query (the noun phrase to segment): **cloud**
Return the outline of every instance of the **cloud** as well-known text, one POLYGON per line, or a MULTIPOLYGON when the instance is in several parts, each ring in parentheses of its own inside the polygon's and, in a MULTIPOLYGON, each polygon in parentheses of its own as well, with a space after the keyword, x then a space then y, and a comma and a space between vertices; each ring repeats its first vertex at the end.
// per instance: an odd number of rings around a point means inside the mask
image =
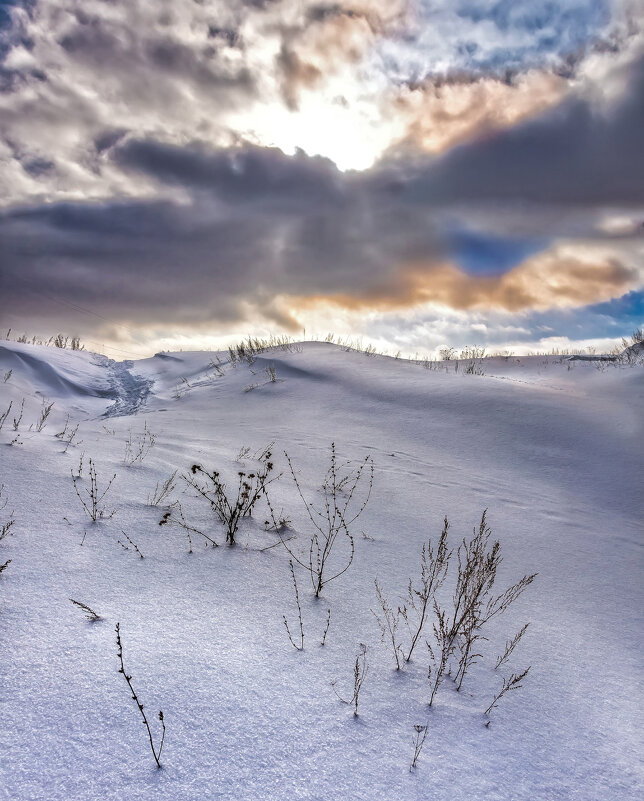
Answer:
POLYGON ((625 93, 608 101, 581 94, 569 97, 550 110, 538 117, 454 149, 438 161, 431 163, 416 175, 407 187, 412 201, 429 203, 532 202, 551 205, 568 204, 583 206, 618 204, 631 205, 644 204, 644 161, 639 133, 644 129, 644 54, 622 69, 627 76, 625 93))
POLYGON ((378 39, 392 34, 400 28, 406 16, 407 3, 402 0, 392 0, 385 2, 378 0, 344 0, 343 2, 327 3, 314 2, 304 4, 304 12, 298 20, 279 25, 281 44, 275 62, 284 99, 289 109, 298 110, 300 91, 317 88, 346 65, 360 64, 375 47, 378 39))
POLYGON ((618 297, 641 284, 643 276, 639 270, 607 255, 584 252, 579 246, 564 246, 542 253, 527 260, 517 267, 497 276, 472 276, 451 264, 434 263, 404 266, 386 282, 366 288, 358 295, 338 293, 328 297, 298 298, 293 305, 305 307, 322 303, 332 303, 350 309, 376 310, 401 309, 428 304, 439 304, 456 310, 483 309, 495 309, 513 312, 584 306, 618 297))
POLYGON ((644 167, 638 133, 644 128, 644 65, 641 39, 624 11, 619 35, 568 60, 565 42, 588 40, 597 23, 584 0, 563 3, 568 19, 580 14, 576 31, 551 40, 563 18, 552 8, 540 18, 524 3, 437 2, 435 31, 446 39, 421 69, 415 65, 412 5, 385 0, 201 2, 161 5, 139 0, 58 0, 52 3, 14 5, 0 32, 3 90, 0 94, 0 238, 3 306, 37 329, 72 322, 82 331, 98 331, 117 323, 140 330, 187 328, 193 330, 259 323, 295 329, 304 317, 332 304, 336 314, 404 316, 431 305, 480 320, 485 313, 521 316, 539 310, 570 309, 615 298, 643 284, 637 263, 644 195, 644 167), (459 268, 455 232, 474 231, 476 243, 491 242, 486 275, 471 275, 459 268), (494 71, 496 60, 524 48, 527 61, 507 75, 494 71), (344 167, 364 166, 389 148, 382 160, 361 172, 341 171, 328 159, 305 154, 332 151, 344 167), (287 142, 292 156, 266 144, 287 142), (458 59, 456 43, 468 45, 458 59), (384 46, 395 39, 395 56, 384 46))
POLYGON ((432 303, 459 310, 494 309, 517 311, 578 306, 615 298, 642 283, 635 266, 639 244, 620 251, 620 240, 600 245, 562 244, 537 254, 500 276, 472 276, 453 266, 438 214, 421 203, 413 205, 403 190, 392 191, 389 179, 376 181, 373 175, 341 173, 330 161, 301 154, 289 158, 278 150, 246 146, 212 152, 199 143, 189 147, 126 138, 117 142, 109 152, 110 159, 131 176, 182 189, 183 200, 132 200, 86 203, 62 203, 8 210, 0 215, 0 238, 7 263, 1 287, 6 307, 32 320, 60 319, 59 298, 100 315, 94 319, 77 314, 86 329, 102 327, 101 318, 130 325, 202 326, 264 319, 292 329, 314 307, 326 303, 362 311, 407 309, 432 303))
POLYGON ((414 85, 404 85, 386 99, 384 108, 405 118, 405 135, 401 142, 396 143, 396 149, 413 147, 430 152, 441 152, 465 140, 483 136, 497 129, 508 127, 527 117, 533 116, 558 103, 570 89, 569 81, 552 71, 531 70, 505 79, 467 74, 453 75, 446 78, 428 78, 414 85))

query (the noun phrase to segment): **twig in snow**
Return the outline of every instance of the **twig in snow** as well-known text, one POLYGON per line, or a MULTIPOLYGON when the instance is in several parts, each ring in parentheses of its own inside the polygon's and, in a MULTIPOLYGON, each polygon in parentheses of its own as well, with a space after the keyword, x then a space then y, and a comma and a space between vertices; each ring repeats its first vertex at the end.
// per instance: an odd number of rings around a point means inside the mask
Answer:
MULTIPOLYGON (((141 559, 144 559, 143 555, 136 544, 133 541, 124 530, 121 530, 123 535, 127 540, 131 547, 134 549, 141 559)), ((122 540, 117 540, 121 547, 126 550, 130 548, 120 541, 122 540)))
POLYGON ((359 651, 356 657, 354 665, 354 683, 353 694, 350 699, 345 699, 336 692, 335 687, 336 681, 331 683, 334 692, 340 701, 354 707, 354 717, 358 717, 359 701, 360 693, 368 671, 367 654, 368 648, 364 643, 360 643, 359 651))
POLYGON ((83 612, 86 618, 90 622, 98 622, 102 617, 87 605, 83 603, 70 598, 69 600, 83 612))
POLYGON ((417 724, 413 726, 415 734, 412 740, 414 747, 414 754, 412 762, 410 766, 410 771, 414 770, 417 766, 418 759, 422 750, 427 735, 428 729, 428 724, 423 725, 417 724))
MULTIPOLYGON (((530 666, 520 674, 513 674, 507 679, 503 679, 503 685, 499 693, 495 697, 489 707, 485 710, 484 715, 489 715, 492 710, 506 693, 510 691, 519 689, 523 686, 521 683, 525 678, 530 670, 530 666)), ((487 721, 486 726, 490 725, 491 721, 487 721)))
POLYGON ((134 700, 140 712, 147 730, 151 749, 158 768, 161 768, 161 764, 160 759, 165 737, 166 730, 163 712, 159 710, 158 718, 161 723, 162 729, 162 735, 158 750, 156 749, 147 717, 144 711, 144 705, 140 703, 132 684, 131 680, 132 676, 127 674, 124 664, 122 644, 120 634, 120 625, 118 621, 115 628, 118 648, 117 654, 119 659, 120 665, 118 672, 123 674, 131 694, 132 699, 134 700))
POLYGON ((330 626, 331 618, 331 610, 332 609, 328 608, 327 619, 322 639, 321 644, 321 646, 324 646, 326 641, 327 634, 330 626))
POLYGON ((527 622, 518 633, 510 640, 506 642, 505 650, 503 654, 498 657, 495 666, 495 670, 499 668, 502 664, 506 662, 521 639, 529 626, 527 622))
POLYGON ((283 614, 283 620, 290 641, 294 648, 298 650, 304 650, 304 636, 302 616, 301 605, 299 599, 299 594, 294 569, 292 560, 289 560, 289 564, 292 577, 298 613, 300 633, 300 640, 299 645, 295 642, 289 628, 286 616, 283 614))

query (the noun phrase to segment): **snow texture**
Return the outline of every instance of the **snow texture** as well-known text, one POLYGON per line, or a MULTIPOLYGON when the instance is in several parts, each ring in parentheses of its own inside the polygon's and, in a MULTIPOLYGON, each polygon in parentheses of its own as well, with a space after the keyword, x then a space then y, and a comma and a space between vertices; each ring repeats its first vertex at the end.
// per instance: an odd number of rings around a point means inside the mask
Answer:
POLYGON ((0 401, 0 415, 14 401, 0 436, 5 507, 0 524, 13 509, 16 523, 0 545, 0 564, 12 560, 0 575, 0 798, 15 801, 255 799, 512 801, 638 799, 644 797, 641 756, 643 454, 644 369, 550 357, 490 359, 480 363, 485 375, 469 375, 451 363, 433 371, 411 362, 367 355, 320 342, 264 353, 252 364, 231 365, 227 353, 174 353, 122 364, 93 354, 5 342, 0 348, 0 401), (490 525, 503 546, 499 585, 505 587, 526 573, 539 572, 535 581, 506 614, 491 620, 482 655, 459 693, 448 678, 429 709, 428 651, 423 642, 400 673, 380 640, 376 617, 375 576, 394 605, 418 573, 422 543, 436 541, 447 514, 452 548, 469 535, 486 507, 490 525), (228 482, 258 466, 252 455, 272 441, 275 470, 284 474, 272 487, 273 505, 290 519, 290 546, 304 550, 311 527, 285 462, 287 450, 306 496, 318 500, 333 440, 342 460, 374 459, 372 499, 354 526, 356 553, 353 565, 316 600, 305 570, 296 568, 306 642, 302 652, 289 644, 282 615, 297 632, 297 612, 286 551, 263 525, 265 509, 243 522, 237 547, 225 547, 222 527, 181 478, 194 462, 222 472, 228 482), (171 499, 180 501, 187 521, 223 545, 215 549, 194 533, 192 554, 183 528, 158 525, 168 505, 148 506, 147 496, 176 469, 178 478, 171 499), (125 664, 158 738, 158 710, 163 710, 167 727, 161 770, 156 769, 142 721, 119 670, 114 627, 120 621, 125 664), (100 489, 117 473, 103 504, 115 516, 91 523, 73 488, 82 453, 85 461, 78 491, 87 489, 89 458, 95 463, 100 489), (332 691, 350 696, 358 643, 367 644, 369 669, 356 718, 332 691), (501 700, 488 728, 483 713, 507 674, 532 666, 523 688, 501 700), (124 465, 125 439, 142 435, 145 423, 157 440, 142 462, 124 465), (505 667, 493 670, 506 641, 529 620, 530 628, 505 667), (413 725, 429 725, 418 768, 411 771, 413 725), (68 413, 82 442, 68 446, 58 437, 68 413), (44 397, 56 403, 42 432, 35 429, 44 397), (69 598, 88 604, 102 619, 90 624, 69 598), (17 432, 11 422, 24 396, 24 415, 17 432), (325 647, 319 646, 329 607, 332 619, 325 647), (123 531, 138 545, 144 560, 127 544, 123 531), (264 368, 274 366, 278 381, 270 382, 264 368), (252 450, 236 461, 242 445, 252 450))

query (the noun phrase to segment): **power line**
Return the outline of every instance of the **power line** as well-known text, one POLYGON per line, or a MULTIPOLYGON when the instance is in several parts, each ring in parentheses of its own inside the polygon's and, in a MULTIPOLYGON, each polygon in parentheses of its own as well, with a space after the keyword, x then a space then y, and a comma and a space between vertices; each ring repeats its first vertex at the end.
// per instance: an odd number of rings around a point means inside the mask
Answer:
MULTIPOLYGON (((119 326, 136 338, 137 334, 122 323, 115 323, 106 317, 98 313, 83 307, 75 303, 54 297, 40 289, 35 287, 31 281, 23 276, 16 276, 17 279, 27 285, 27 289, 33 293, 41 296, 55 303, 69 307, 79 311, 101 319, 110 324, 119 326)), ((85 338, 87 342, 96 345, 128 355, 135 356, 141 358, 140 354, 136 354, 132 352, 112 346, 108 346, 85 338)))

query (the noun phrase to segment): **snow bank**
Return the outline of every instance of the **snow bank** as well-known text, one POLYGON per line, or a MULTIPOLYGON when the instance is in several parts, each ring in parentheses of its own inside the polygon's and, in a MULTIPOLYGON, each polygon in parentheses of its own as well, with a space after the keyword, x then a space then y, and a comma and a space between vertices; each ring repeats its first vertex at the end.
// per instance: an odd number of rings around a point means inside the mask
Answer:
POLYGON ((0 564, 12 560, 0 577, 1 676, 0 798, 25 799, 235 799, 468 799, 638 799, 642 796, 641 729, 636 692, 641 676, 642 594, 642 406, 644 370, 540 357, 485 360, 480 376, 450 364, 435 370, 401 360, 371 357, 319 342, 261 354, 253 364, 231 365, 227 353, 175 353, 121 364, 89 353, 7 343, 0 346, 0 370, 13 373, 0 387, 0 412, 26 398, 23 420, 14 432, 11 413, 0 434, 4 491, 17 523, 0 545, 0 564), (306 496, 317 501, 333 440, 342 459, 357 463, 368 455, 376 465, 372 499, 355 525, 355 563, 315 601, 305 571, 298 571, 306 647, 299 653, 289 643, 281 616, 295 624, 297 616, 286 551, 263 526, 265 510, 244 523, 237 548, 212 548, 194 531, 192 554, 184 528, 157 525, 167 507, 146 504, 153 490, 177 469, 175 498, 190 525, 223 543, 222 527, 179 477, 195 461, 235 482, 238 471, 257 469, 253 454, 272 441, 276 470, 285 473, 272 489, 273 506, 290 518, 290 547, 304 548, 311 527, 286 465, 287 450, 306 496), (378 634, 374 577, 394 604, 418 572, 420 549, 449 516, 452 547, 469 534, 485 509, 504 556, 498 583, 504 587, 529 571, 540 575, 507 614, 491 625, 482 658, 459 693, 448 679, 429 710, 428 653, 424 644, 404 671, 396 672, 378 634), (508 669, 532 667, 524 688, 502 700, 487 729, 483 713, 502 682, 493 664, 508 638, 530 620, 530 626, 508 669), (156 711, 163 709, 167 727, 161 771, 156 770, 142 722, 118 670, 114 625, 121 624, 125 663, 156 732, 156 711), (117 473, 104 504, 114 516, 92 524, 73 489, 82 453, 84 466, 78 489, 88 488, 88 460, 93 459, 101 488, 117 473), (354 658, 360 642, 367 644, 369 668, 357 719, 330 689, 350 694, 354 658), (157 439, 145 460, 124 466, 125 440, 143 434, 144 422, 157 439), (413 725, 428 723, 428 736, 416 770, 411 772, 413 725), (79 427, 78 446, 56 438, 68 416, 79 427), (34 429, 43 396, 56 404, 42 432, 34 429), (98 623, 87 622, 68 599, 86 602, 102 616, 98 623), (332 619, 325 647, 319 646, 329 607, 332 619), (144 560, 129 546, 123 531, 138 545, 144 560))

